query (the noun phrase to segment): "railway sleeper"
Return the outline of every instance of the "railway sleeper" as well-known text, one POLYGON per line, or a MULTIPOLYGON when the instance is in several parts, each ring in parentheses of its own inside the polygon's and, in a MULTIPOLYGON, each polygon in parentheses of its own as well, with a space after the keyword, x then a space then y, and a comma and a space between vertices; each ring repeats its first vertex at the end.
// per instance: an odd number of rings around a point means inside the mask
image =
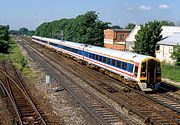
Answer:
POLYGON ((117 122, 119 121, 119 118, 115 117, 106 117, 104 118, 108 123, 117 122))

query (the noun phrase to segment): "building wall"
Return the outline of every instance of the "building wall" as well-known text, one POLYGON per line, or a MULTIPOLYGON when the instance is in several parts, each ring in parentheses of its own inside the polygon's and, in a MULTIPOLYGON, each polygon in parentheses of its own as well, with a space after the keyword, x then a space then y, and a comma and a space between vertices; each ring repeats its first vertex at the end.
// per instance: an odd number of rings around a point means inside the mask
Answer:
POLYGON ((125 49, 125 40, 129 34, 131 32, 129 31, 122 31, 124 30, 120 31, 111 29, 106 29, 108 30, 104 30, 104 47, 107 48, 119 50, 124 51, 125 49))
POLYGON ((175 62, 171 57, 171 55, 173 51, 173 46, 167 45, 159 45, 159 49, 160 50, 156 51, 156 58, 157 58, 161 61, 171 64, 173 64, 175 62))
POLYGON ((134 50, 133 47, 134 49, 134 42, 126 41, 126 51, 131 52, 135 51, 134 50))
POLYGON ((104 39, 112 39, 113 41, 114 37, 114 31, 109 29, 108 30, 104 30, 104 39))

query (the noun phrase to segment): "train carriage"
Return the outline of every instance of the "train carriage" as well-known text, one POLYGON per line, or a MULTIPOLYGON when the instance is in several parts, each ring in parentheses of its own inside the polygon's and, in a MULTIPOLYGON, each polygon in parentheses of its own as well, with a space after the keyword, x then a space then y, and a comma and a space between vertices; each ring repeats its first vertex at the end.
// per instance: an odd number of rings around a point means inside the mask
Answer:
POLYGON ((153 57, 138 54, 134 53, 126 52, 119 51, 106 48, 88 45, 77 43, 66 41, 57 40, 46 38, 36 36, 32 36, 32 40, 48 47, 53 48, 57 50, 67 54, 85 62, 88 64, 96 66, 106 70, 107 72, 108 70, 110 74, 113 73, 117 75, 121 78, 125 78, 126 80, 133 81, 133 83, 137 84, 142 91, 151 91, 156 88, 156 90, 158 86, 161 81, 161 72, 160 61, 157 59, 153 57))

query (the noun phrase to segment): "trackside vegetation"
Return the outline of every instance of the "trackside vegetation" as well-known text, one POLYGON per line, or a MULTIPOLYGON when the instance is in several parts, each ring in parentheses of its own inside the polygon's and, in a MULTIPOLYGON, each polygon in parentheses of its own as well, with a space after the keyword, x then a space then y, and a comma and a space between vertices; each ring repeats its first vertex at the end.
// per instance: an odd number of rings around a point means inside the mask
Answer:
POLYGON ((9 26, 7 25, 8 26, 0 25, 0 53, 8 53, 9 45, 9 34, 8 29, 9 31, 9 26))
POLYGON ((171 80, 173 80, 179 82, 180 82, 180 66, 172 65, 163 63, 162 66, 162 76, 163 78, 167 78, 171 80))
POLYGON ((36 74, 32 73, 32 72, 29 67, 28 64, 28 56, 26 54, 22 54, 21 50, 20 49, 15 41, 15 40, 12 36, 9 41, 9 48, 8 53, 0 53, 0 61, 6 60, 7 62, 10 59, 19 71, 21 71, 25 77, 26 76, 28 78, 36 78, 36 74))

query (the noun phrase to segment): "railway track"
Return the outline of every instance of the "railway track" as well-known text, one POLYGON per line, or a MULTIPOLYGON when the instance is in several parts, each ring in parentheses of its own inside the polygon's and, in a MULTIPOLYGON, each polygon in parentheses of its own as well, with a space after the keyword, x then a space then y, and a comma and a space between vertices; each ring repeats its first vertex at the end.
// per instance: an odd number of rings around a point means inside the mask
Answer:
MULTIPOLYGON (((89 82, 91 85, 92 86, 96 87, 97 89, 103 93, 104 93, 115 100, 123 107, 125 107, 130 110, 144 118, 146 122, 158 124, 166 124, 164 123, 178 124, 180 123, 179 119, 180 119, 178 110, 177 109, 166 102, 166 103, 159 100, 158 99, 160 98, 156 98, 152 96, 145 95, 144 93, 136 92, 133 89, 129 88, 127 89, 131 91, 127 93, 117 88, 115 88, 100 80, 99 78, 94 77, 93 78, 95 81, 99 81, 98 86, 94 84, 91 84, 94 82, 89 82), (154 102, 150 101, 151 100, 155 101, 154 102), (142 105, 142 101, 143 99, 143 103, 142 105), (123 101, 126 100, 126 102, 123 101), (152 105, 152 106, 150 105, 151 103, 152 105), (147 98, 149 99, 148 101, 147 98)), ((75 73, 73 74, 87 81, 87 78, 83 76, 83 77, 74 72, 75 70, 76 71, 81 70, 78 72, 82 72, 82 74, 86 74, 92 76, 92 75, 96 76, 97 74, 97 72, 91 73, 93 72, 88 72, 83 69, 78 67, 77 69, 75 68, 71 68, 73 69, 69 72, 73 72, 75 73)), ((48 57, 59 65, 60 65, 67 70, 71 70, 66 68, 67 67, 61 65, 58 61, 53 59, 51 55, 45 54, 47 55, 44 55, 48 57)), ((113 81, 117 83, 116 79, 115 81, 114 79, 113 81)), ((124 87, 128 88, 125 86, 124 86, 124 87)))
MULTIPOLYGON (((71 70, 66 67, 68 67, 67 65, 65 66, 60 63, 59 60, 56 60, 53 58, 54 56, 50 54, 46 54, 43 52, 44 55, 60 65, 67 70, 69 70, 69 72, 73 72, 74 75, 81 78, 82 79, 87 82, 87 79, 88 79, 90 75, 94 75, 91 77, 93 78, 92 82, 88 82, 91 85, 107 95, 109 95, 109 97, 114 99, 117 102, 122 105, 122 107, 124 106, 130 110, 134 112, 140 116, 147 122, 150 120, 149 122, 152 123, 154 123, 162 121, 162 119, 164 119, 163 122, 165 122, 169 123, 174 121, 178 123, 179 121, 176 117, 178 117, 179 116, 175 114, 175 117, 173 117, 167 114, 169 113, 173 114, 169 111, 163 110, 167 113, 162 113, 162 108, 161 106, 161 110, 158 110, 149 106, 150 107, 146 106, 151 102, 147 102, 146 100, 143 101, 147 103, 147 105, 145 105, 145 103, 142 107, 142 102, 137 103, 139 99, 136 99, 137 93, 132 92, 127 94, 122 91, 118 90, 120 89, 115 89, 111 86, 107 84, 108 83, 102 81, 97 78, 93 77, 97 75, 97 73, 93 74, 86 72, 88 71, 85 72, 85 70, 78 67, 77 69, 73 67, 75 66, 74 65, 68 66, 71 67, 72 70, 71 70), (82 74, 87 74, 87 77, 86 75, 80 76, 82 75, 77 73, 78 69, 82 74), (93 80, 96 81, 97 84, 94 84, 93 80), (127 102, 125 102, 122 100, 126 100, 127 102), (141 105, 141 107, 138 106, 141 105), (129 99, 130 101, 128 102, 129 99), (141 112, 138 111, 140 110, 141 112), (148 111, 148 115, 147 113, 148 111), (168 120, 169 119, 171 120, 168 120)), ((158 100, 152 96, 150 97, 148 96, 150 99, 159 103, 162 105, 164 105, 170 109, 173 109, 174 111, 179 113, 177 109, 166 102, 164 101, 158 100)), ((147 97, 147 95, 144 95, 142 92, 141 96, 142 94, 147 97)), ((67 61, 68 60, 64 61, 67 62, 67 61)), ((133 91, 132 89, 131 91, 133 91)))
POLYGON ((40 113, 38 109, 34 104, 30 97, 27 93, 25 88, 24 87, 21 79, 14 66, 9 62, 2 62, 0 69, 1 78, 0 83, 3 88, 5 91, 13 107, 13 111, 12 111, 14 115, 16 120, 16 124, 24 125, 25 124, 32 124, 43 125, 47 125, 46 121, 44 119, 40 113))
POLYGON ((62 84, 64 88, 80 102, 82 106, 90 112, 99 123, 104 125, 109 124, 121 124, 134 125, 135 123, 135 122, 122 114, 114 109, 113 107, 105 102, 94 94, 87 90, 86 90, 80 86, 72 80, 64 73, 61 71, 57 70, 55 64, 50 63, 50 60, 46 59, 45 59, 43 55, 32 48, 30 46, 23 43, 20 43, 26 50, 30 56, 42 65, 44 69, 50 73, 58 82, 62 84))

